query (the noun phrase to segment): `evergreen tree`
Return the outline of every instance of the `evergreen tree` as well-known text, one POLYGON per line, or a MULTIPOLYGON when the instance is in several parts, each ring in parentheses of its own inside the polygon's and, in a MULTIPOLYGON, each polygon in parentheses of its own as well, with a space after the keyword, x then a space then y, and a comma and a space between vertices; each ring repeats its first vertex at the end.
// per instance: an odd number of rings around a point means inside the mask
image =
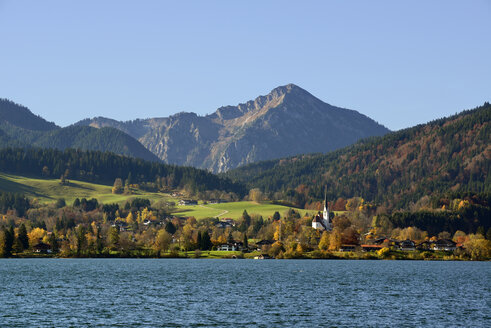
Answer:
POLYGON ((3 232, 4 236, 3 255, 5 257, 9 257, 12 255, 12 251, 14 240, 15 234, 14 236, 13 226, 10 226, 10 229, 3 228, 3 232))
POLYGON ((113 248, 117 248, 117 247, 119 244, 119 229, 116 227, 111 227, 110 232, 110 236, 109 234, 110 240, 110 242, 113 248))
POLYGON ((13 252, 16 253, 21 253, 24 249, 23 250, 23 246, 22 244, 18 238, 15 238, 15 240, 13 244, 13 252))
POLYGON ((19 226, 18 235, 18 239, 22 245, 23 250, 25 250, 29 248, 29 241, 26 228, 24 224, 22 224, 19 226))
POLYGON ((80 206, 81 205, 80 200, 81 199, 77 198, 74 200, 73 207, 75 208, 80 206))
POLYGON ((235 241, 232 235, 232 231, 230 231, 228 235, 227 242, 230 243, 234 243, 235 241))
POLYGON ((202 239, 201 237, 202 245, 202 249, 205 250, 210 250, 212 246, 211 239, 209 234, 208 231, 203 231, 202 234, 202 239))
POLYGON ((97 253, 101 253, 103 249, 103 242, 100 235, 100 228, 97 228, 96 239, 96 249, 97 253))
POLYGON ((248 237, 246 233, 244 233, 244 238, 243 243, 244 249, 248 249, 248 237))
POLYGON ((273 220, 277 221, 281 219, 281 216, 279 212, 277 211, 276 211, 273 216, 273 220))
POLYGON ((198 231, 197 238, 197 248, 199 249, 203 249, 202 246, 203 248, 202 242, 201 233, 202 232, 198 231))
POLYGON ((79 226, 76 233, 77 245, 76 243, 77 249, 77 255, 79 255, 85 250, 86 242, 87 242, 86 235, 86 230, 84 226, 79 226))
POLYGON ((60 208, 62 208, 66 206, 66 203, 64 198, 60 198, 56 200, 55 207, 59 209, 60 208))
POLYGON ((54 231, 50 234, 48 242, 51 247, 52 252, 54 253, 58 252, 59 248, 59 247, 56 234, 54 231))
POLYGON ((176 231, 176 228, 173 223, 169 221, 169 222, 166 223, 165 228, 165 229, 169 234, 174 235, 176 231))

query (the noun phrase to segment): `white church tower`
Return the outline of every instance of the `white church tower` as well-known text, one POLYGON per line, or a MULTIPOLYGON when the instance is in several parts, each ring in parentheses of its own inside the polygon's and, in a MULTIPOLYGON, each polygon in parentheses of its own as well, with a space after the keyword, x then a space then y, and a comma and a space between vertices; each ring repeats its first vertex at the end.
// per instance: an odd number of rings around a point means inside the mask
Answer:
POLYGON ((319 211, 319 214, 315 216, 312 222, 312 228, 322 230, 332 231, 332 223, 329 217, 329 210, 327 198, 327 186, 326 186, 324 203, 324 207, 322 217, 319 211))
POLYGON ((332 223, 329 217, 329 210, 327 198, 327 187, 326 185, 325 192, 324 206, 323 215, 323 219, 324 225, 327 231, 331 231, 332 229, 332 223))

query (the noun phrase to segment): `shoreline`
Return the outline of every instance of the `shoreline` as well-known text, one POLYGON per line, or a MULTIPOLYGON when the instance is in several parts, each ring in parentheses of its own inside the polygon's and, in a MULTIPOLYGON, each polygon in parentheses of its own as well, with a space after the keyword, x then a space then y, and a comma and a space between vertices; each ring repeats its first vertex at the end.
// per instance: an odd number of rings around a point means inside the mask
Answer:
POLYGON ((479 261, 484 262, 491 261, 491 258, 470 258, 465 256, 439 252, 437 253, 432 253, 433 256, 424 257, 424 252, 404 254, 396 253, 390 253, 384 256, 378 256, 374 253, 331 252, 326 252, 316 256, 308 253, 303 255, 289 256, 288 254, 273 258, 254 258, 262 254, 256 252, 254 253, 228 252, 225 254, 211 254, 206 251, 202 251, 198 254, 192 251, 188 252, 182 252, 178 254, 167 254, 160 256, 149 254, 130 255, 126 254, 73 255, 63 256, 59 254, 32 254, 14 255, 3 259, 97 259, 192 259, 199 260, 220 259, 227 260, 234 259, 257 260, 369 260, 410 261, 479 261))

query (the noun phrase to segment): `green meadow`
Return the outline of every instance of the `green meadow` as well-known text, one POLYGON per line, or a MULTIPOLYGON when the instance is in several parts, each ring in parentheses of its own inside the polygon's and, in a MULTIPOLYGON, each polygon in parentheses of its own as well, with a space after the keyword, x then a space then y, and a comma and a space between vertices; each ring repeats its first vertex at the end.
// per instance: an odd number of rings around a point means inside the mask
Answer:
POLYGON ((68 204, 72 203, 76 198, 96 198, 99 202, 108 203, 122 203, 128 199, 136 197, 143 197, 154 201, 170 197, 160 193, 143 192, 138 190, 131 195, 125 195, 111 194, 112 186, 98 184, 80 181, 72 180, 66 185, 61 185, 58 179, 44 179, 27 177, 0 173, 0 190, 3 191, 22 193, 29 197, 42 203, 46 203, 53 202, 60 198, 64 198, 68 204))
MULTIPOLYGON (((265 218, 273 215, 277 210, 280 214, 284 214, 290 207, 268 203, 270 202, 264 202, 258 203, 250 201, 241 201, 239 202, 234 202, 215 204, 203 204, 188 206, 179 206, 176 214, 184 216, 193 216, 197 219, 209 217, 230 218, 237 218, 241 216, 245 209, 250 214, 256 214, 261 215, 265 218)), ((299 210, 302 215, 310 211, 301 209, 299 210)), ((309 212, 313 214, 313 210, 309 212)))
MULTIPOLYGON (((137 197, 148 198, 152 203, 159 200, 174 201, 177 205, 179 198, 172 198, 169 194, 148 192, 138 190, 134 190, 132 195, 111 194, 112 186, 74 180, 70 180, 68 185, 61 185, 58 179, 46 179, 20 176, 3 173, 0 172, 0 191, 4 191, 21 193, 41 203, 48 203, 53 202, 60 198, 64 198, 67 204, 71 204, 76 198, 96 198, 99 202, 106 203, 117 203, 121 204, 129 199, 137 197)), ((282 215, 290 208, 285 206, 272 204, 268 202, 263 202, 259 203, 246 201, 234 202, 215 204, 204 204, 200 200, 199 205, 187 206, 177 206, 176 210, 173 214, 180 216, 192 216, 198 219, 211 217, 228 218, 239 218, 245 209, 250 214, 256 214, 261 215, 265 218, 271 216, 277 211, 282 215)), ((309 213, 313 214, 313 211, 300 210, 301 214, 309 213)))

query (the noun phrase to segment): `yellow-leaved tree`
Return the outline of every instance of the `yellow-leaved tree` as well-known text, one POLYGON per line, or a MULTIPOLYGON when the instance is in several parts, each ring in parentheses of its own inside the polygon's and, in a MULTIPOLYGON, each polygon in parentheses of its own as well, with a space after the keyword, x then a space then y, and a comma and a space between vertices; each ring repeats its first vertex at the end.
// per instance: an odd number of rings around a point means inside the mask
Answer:
POLYGON ((47 233, 46 230, 45 230, 41 228, 33 228, 28 234, 29 243, 30 247, 31 247, 39 243, 40 239, 41 241, 47 233))
POLYGON ((329 234, 327 231, 324 231, 320 240, 318 247, 319 249, 324 251, 328 250, 330 245, 329 234))

